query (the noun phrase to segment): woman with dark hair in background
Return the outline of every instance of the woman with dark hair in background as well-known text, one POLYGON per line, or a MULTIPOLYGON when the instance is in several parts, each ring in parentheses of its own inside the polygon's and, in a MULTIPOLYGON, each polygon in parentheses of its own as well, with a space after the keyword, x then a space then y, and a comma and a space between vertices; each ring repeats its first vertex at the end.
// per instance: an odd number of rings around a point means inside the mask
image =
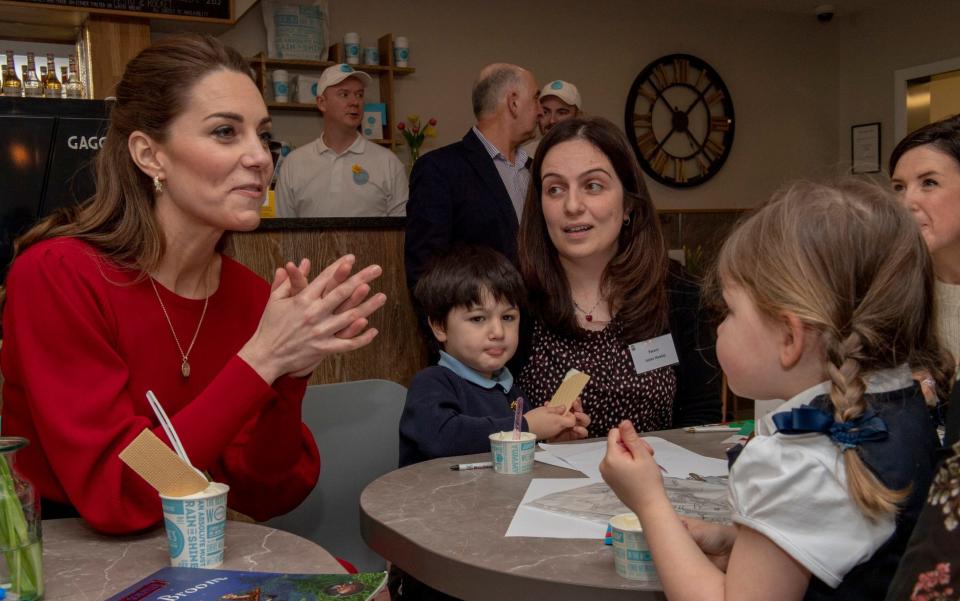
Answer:
POLYGON ((529 291, 534 322, 527 359, 518 381, 536 406, 548 401, 570 368, 592 376, 582 394, 583 410, 591 416, 589 436, 604 436, 624 419, 630 419, 643 432, 704 423, 720 420, 719 395, 721 380, 713 346, 712 327, 701 318, 699 288, 678 266, 671 266, 657 215, 634 156, 623 134, 605 118, 567 120, 554 126, 542 140, 532 166, 531 183, 520 229, 519 254, 521 270, 529 291))
POLYGON ((147 49, 130 61, 116 89, 106 140, 96 160, 96 194, 83 205, 48 217, 21 238, 6 282, 2 349, 4 434, 26 436, 32 443, 20 453, 18 465, 42 497, 45 518, 79 514, 100 532, 127 533, 151 527, 163 518, 157 492, 122 463, 117 454, 147 427, 164 437, 144 395, 150 389, 157 394, 194 465, 230 487, 228 505, 259 520, 290 511, 314 488, 321 464, 313 436, 300 420, 306 378, 325 356, 365 346, 377 333, 365 319, 385 302, 382 294, 367 297, 380 268, 373 265, 350 277, 354 257, 342 257, 308 283, 309 261, 276 270, 272 287, 241 264, 221 254, 225 232, 254 230, 273 167, 267 147, 272 122, 243 56, 211 36, 173 36, 147 49))
POLYGON ((960 116, 954 116, 925 126, 911 133, 898 143, 890 157, 889 167, 894 189, 917 221, 932 257, 936 279, 936 308, 935 321, 941 344, 953 354, 955 360, 960 359, 960 116))

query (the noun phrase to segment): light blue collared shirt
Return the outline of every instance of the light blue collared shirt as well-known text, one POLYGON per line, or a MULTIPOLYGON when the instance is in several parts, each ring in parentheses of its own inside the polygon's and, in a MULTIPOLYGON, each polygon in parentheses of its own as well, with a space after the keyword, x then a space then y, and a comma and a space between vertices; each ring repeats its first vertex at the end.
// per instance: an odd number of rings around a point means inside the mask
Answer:
POLYGON ((502 368, 493 374, 493 378, 487 378, 475 370, 467 366, 459 360, 444 351, 440 351, 440 359, 437 365, 447 368, 462 378, 472 383, 487 389, 491 389, 495 386, 500 386, 506 395, 513 387, 514 379, 511 373, 507 367, 502 368))
POLYGON ((530 172, 526 165, 529 156, 523 148, 517 147, 515 154, 515 159, 513 163, 509 161, 506 155, 485 138, 479 129, 475 125, 472 130, 480 140, 493 161, 515 209, 518 219, 522 216, 524 202, 531 176, 530 172))

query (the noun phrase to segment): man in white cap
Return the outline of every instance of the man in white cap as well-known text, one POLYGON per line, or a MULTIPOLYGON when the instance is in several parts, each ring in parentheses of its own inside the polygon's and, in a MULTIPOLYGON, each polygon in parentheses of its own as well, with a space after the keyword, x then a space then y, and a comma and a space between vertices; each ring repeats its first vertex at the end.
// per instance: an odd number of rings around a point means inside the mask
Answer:
POLYGON ((544 85, 540 92, 541 114, 538 121, 541 137, 530 141, 522 147, 530 156, 534 156, 540 140, 556 123, 580 116, 581 112, 581 96, 575 84, 560 80, 555 80, 544 85))
POLYGON ((324 128, 319 138, 293 151, 283 161, 276 189, 277 217, 347 217, 404 216, 408 195, 408 184, 404 166, 394 153, 364 138, 358 130, 364 114, 364 90, 372 80, 368 74, 355 70, 347 64, 340 64, 327 68, 322 74, 317 85, 317 105, 324 120, 324 128))

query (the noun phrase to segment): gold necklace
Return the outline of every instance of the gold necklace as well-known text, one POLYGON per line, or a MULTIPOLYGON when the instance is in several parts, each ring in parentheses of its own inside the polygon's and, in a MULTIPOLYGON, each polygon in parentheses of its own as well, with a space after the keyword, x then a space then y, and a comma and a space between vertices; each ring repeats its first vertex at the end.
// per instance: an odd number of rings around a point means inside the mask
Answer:
MULTIPOLYGON (((203 309, 198 324, 191 341, 185 353, 176 334, 176 333, 170 317, 158 291, 153 277, 150 277, 151 284, 169 327, 182 358, 181 371, 182 377, 185 379, 189 378, 191 372, 188 357, 193 348, 198 336, 209 302, 208 287, 205 282, 204 293, 205 297, 203 309)), ((207 280, 208 270, 205 274, 205 280, 207 280)))

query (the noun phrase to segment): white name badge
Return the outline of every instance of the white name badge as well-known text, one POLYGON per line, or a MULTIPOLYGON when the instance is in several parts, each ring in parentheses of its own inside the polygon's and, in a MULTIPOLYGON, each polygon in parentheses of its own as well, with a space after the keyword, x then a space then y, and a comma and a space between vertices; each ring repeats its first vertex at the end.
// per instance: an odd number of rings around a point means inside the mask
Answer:
POLYGON ((634 343, 628 346, 635 367, 636 373, 640 374, 663 367, 679 363, 677 352, 671 334, 667 334, 641 342, 634 343))

